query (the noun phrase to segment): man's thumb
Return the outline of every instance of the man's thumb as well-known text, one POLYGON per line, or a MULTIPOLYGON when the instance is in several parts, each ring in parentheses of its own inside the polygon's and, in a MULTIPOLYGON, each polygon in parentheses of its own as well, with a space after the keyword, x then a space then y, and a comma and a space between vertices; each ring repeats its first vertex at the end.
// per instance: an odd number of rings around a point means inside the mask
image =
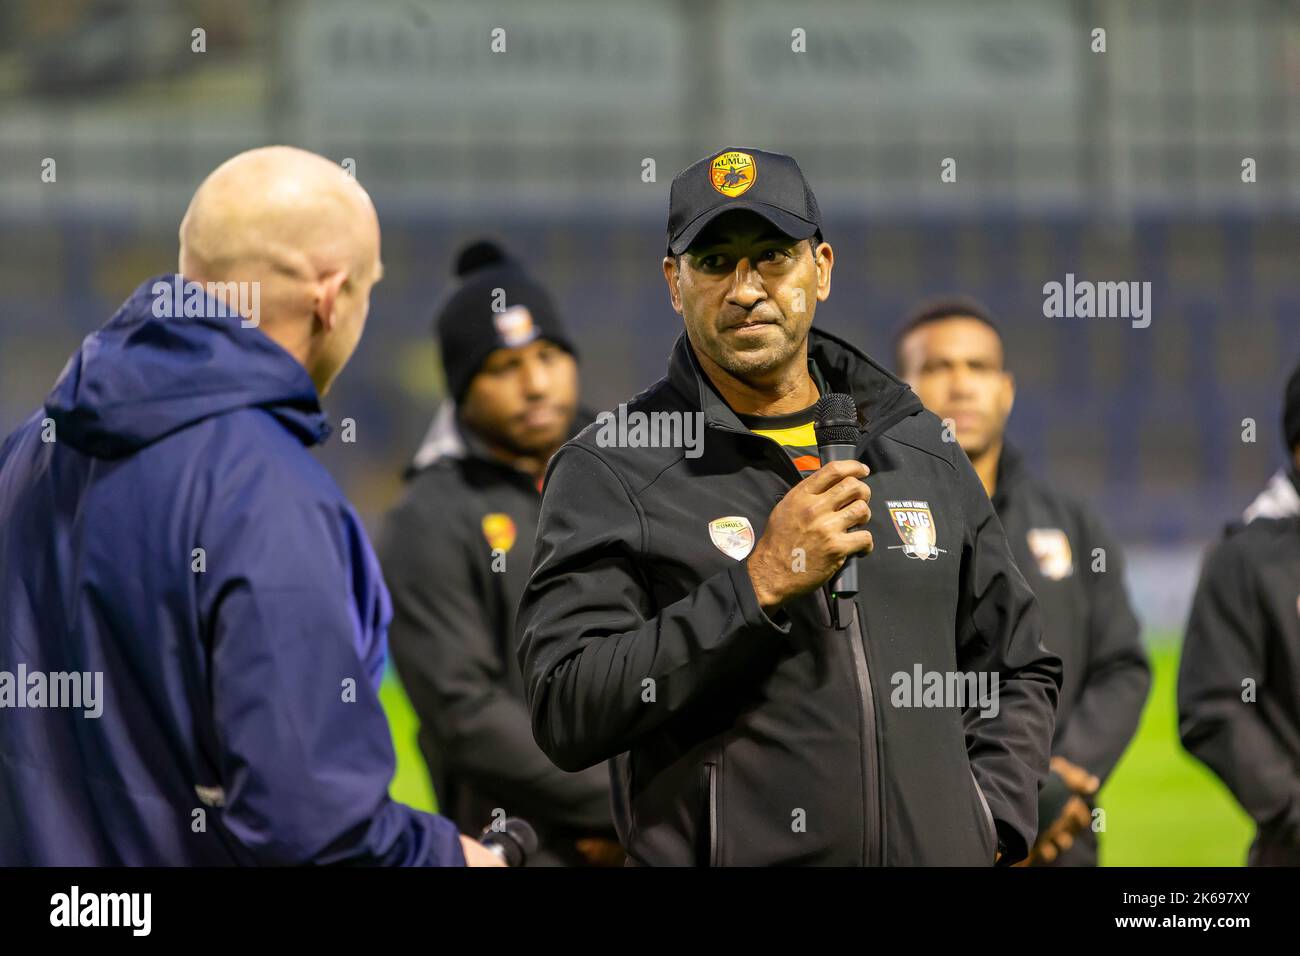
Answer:
POLYGON ((1062 777, 1068 787, 1076 793, 1090 795, 1098 790, 1100 783, 1099 779, 1082 768, 1063 759, 1055 758, 1052 761, 1052 770, 1062 777))

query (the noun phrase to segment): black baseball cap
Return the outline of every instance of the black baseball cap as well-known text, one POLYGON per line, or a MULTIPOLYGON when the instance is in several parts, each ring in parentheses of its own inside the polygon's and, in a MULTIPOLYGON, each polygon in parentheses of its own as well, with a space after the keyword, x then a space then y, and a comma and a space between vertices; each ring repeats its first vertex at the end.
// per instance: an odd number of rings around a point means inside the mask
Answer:
POLYGON ((667 235, 669 254, 677 255, 687 249, 699 233, 718 216, 736 210, 748 210, 760 215, 794 240, 821 236, 821 216, 814 195, 796 161, 791 156, 748 147, 723 150, 698 160, 675 177, 671 184, 667 235))

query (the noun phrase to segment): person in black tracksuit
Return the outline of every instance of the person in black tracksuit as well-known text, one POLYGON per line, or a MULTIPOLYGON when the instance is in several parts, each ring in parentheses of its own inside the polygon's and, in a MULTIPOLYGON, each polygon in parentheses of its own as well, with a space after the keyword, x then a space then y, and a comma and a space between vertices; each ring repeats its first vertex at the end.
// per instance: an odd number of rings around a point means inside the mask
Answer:
POLYGON ((792 158, 747 148, 725 151, 691 166, 673 180, 665 276, 687 329, 673 348, 667 376, 618 410, 619 425, 606 413, 556 454, 548 468, 532 574, 518 612, 519 658, 537 741, 558 766, 576 771, 613 758, 615 823, 631 865, 839 864, 1006 865, 1025 856, 1037 830, 1037 790, 1046 773, 1061 662, 1041 646, 1038 610, 970 463, 906 386, 850 344, 811 327, 813 302, 827 297, 832 258, 810 190, 792 158), (855 462, 807 463, 806 418, 826 390, 850 394, 863 431, 855 462), (924 675, 983 674, 999 690, 996 705, 974 718, 951 698, 900 695, 918 669, 924 675), (870 549, 860 560, 861 589, 836 627, 823 585, 849 554, 870 549), (680 442, 633 437, 640 413, 679 430, 680 442), (787 443, 759 431, 795 434, 787 443))
POLYGON ((1247 510, 1243 523, 1231 526, 1207 554, 1191 609, 1180 664, 1178 691, 1179 731, 1183 746, 1219 776, 1258 826, 1247 857, 1249 865, 1300 865, 1300 366, 1287 384, 1283 425, 1291 461, 1247 510))
POLYGON ((955 435, 990 494, 1015 559, 1037 597, 1044 622, 1044 645, 1063 659, 1063 680, 1052 746, 1052 770, 1039 798, 1039 836, 1029 861, 1033 864, 1084 866, 1097 864, 1097 840, 1093 825, 1094 794, 1111 773, 1135 733, 1151 683, 1150 668, 1140 638, 1140 627, 1124 586, 1122 550, 1090 509, 1032 475, 1019 452, 1005 440, 1005 428, 1014 398, 1014 384, 1003 363, 1003 342, 996 322, 981 304, 962 297, 924 302, 896 334, 896 368, 929 409, 954 426, 955 435))
POLYGON ((494 244, 482 242, 469 245, 458 258, 459 282, 440 306, 437 324, 449 394, 412 465, 406 495, 385 520, 378 550, 395 608, 389 638, 397 670, 420 721, 419 742, 443 813, 472 834, 507 815, 526 818, 538 831, 540 846, 530 866, 622 862, 612 829, 608 774, 601 767, 570 774, 555 768, 534 742, 513 645, 515 610, 528 576, 540 504, 539 477, 549 454, 574 431, 577 378, 573 347, 545 290, 494 244), (504 309, 492 311, 494 290, 504 291, 504 309))

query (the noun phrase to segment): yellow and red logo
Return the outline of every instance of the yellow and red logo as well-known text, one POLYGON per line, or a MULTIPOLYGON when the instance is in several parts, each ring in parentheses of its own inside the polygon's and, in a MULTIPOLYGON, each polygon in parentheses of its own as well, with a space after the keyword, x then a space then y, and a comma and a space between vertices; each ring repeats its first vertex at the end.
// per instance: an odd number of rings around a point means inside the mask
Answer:
POLYGON ((729 151, 721 154, 714 159, 710 166, 710 180, 715 190, 731 198, 735 198, 747 191, 753 184, 756 178, 756 166, 753 157, 749 154, 737 151, 729 151))
POLYGON ((491 513, 483 516, 481 523, 483 534, 493 551, 509 552, 516 540, 516 526, 509 515, 502 513, 491 513))

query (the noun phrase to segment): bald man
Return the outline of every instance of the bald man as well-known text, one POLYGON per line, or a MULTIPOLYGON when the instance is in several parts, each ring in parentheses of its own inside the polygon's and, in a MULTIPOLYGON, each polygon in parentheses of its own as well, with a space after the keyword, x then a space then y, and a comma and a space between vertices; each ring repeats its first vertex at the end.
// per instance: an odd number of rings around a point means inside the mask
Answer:
POLYGON ((0 747, 0 865, 490 864, 496 857, 443 818, 394 803, 386 792, 395 766, 387 724, 377 695, 392 607, 362 525, 329 475, 308 452, 330 432, 319 403, 362 337, 372 287, 382 274, 379 221, 364 190, 327 159, 276 146, 240 154, 220 167, 198 188, 180 228, 180 275, 147 280, 73 355, 43 406, 0 447, 0 747))

